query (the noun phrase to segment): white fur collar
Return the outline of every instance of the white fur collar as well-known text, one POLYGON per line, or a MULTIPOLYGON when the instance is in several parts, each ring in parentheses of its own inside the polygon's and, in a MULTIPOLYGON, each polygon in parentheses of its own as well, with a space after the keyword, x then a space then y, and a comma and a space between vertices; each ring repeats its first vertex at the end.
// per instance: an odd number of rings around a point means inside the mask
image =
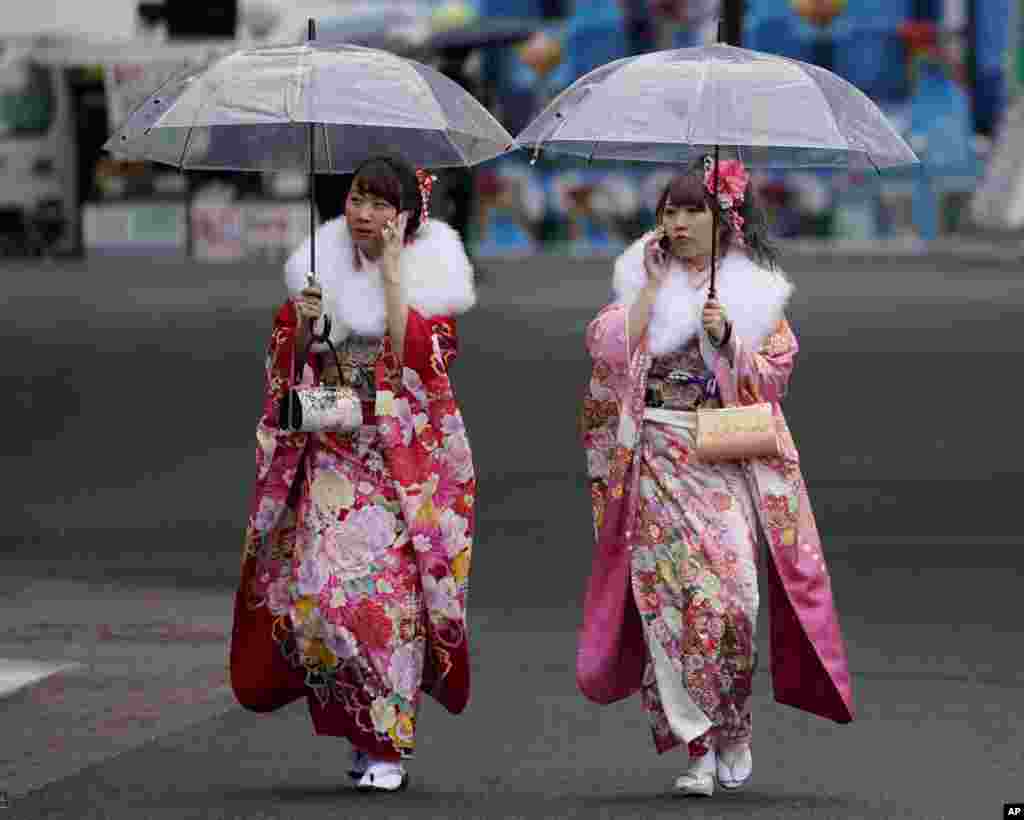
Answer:
MULTIPOLYGON (((330 315, 332 323, 331 340, 337 344, 353 332, 360 335, 382 337, 386 331, 386 310, 383 286, 378 265, 364 257, 361 271, 354 269, 352 240, 344 217, 339 217, 322 225, 316 232, 316 273, 322 287, 324 312, 330 315)), ((399 259, 409 305, 425 316, 452 315, 467 312, 476 302, 472 268, 461 240, 456 231, 442 221, 430 220, 418 232, 414 241, 403 248, 399 259)), ((286 262, 284 280, 291 296, 297 296, 306 285, 310 262, 310 242, 308 236, 286 262)))
MULTIPOLYGON (((740 338, 756 348, 771 334, 780 319, 794 286, 781 275, 756 265, 743 251, 732 251, 720 260, 716 274, 716 286, 718 297, 740 338)), ((653 355, 660 356, 682 347, 699 331, 702 307, 707 297, 707 286, 695 289, 689 284, 686 273, 679 261, 674 261, 668 279, 661 288, 655 302, 648 331, 649 349, 653 355)), ((613 282, 616 300, 631 305, 647 279, 643 261, 645 243, 653 234, 647 234, 630 246, 615 262, 613 282)))

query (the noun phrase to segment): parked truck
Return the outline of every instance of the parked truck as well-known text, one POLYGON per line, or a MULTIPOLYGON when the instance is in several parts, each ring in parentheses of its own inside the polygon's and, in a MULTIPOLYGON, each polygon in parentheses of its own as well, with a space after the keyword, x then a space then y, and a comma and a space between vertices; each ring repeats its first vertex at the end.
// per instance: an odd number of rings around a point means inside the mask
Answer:
POLYGON ((78 205, 76 156, 71 95, 62 69, 37 59, 37 49, 48 44, 38 40, 0 39, 0 253, 59 253, 74 249, 78 205))

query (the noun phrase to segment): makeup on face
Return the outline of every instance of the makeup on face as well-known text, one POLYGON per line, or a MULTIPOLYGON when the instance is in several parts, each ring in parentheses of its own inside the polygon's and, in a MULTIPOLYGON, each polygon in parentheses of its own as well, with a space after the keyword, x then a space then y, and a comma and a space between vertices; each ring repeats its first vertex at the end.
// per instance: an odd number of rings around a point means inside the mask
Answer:
POLYGON ((668 200, 662 211, 662 226, 665 232, 663 247, 667 247, 675 255, 681 258, 691 258, 711 254, 713 226, 713 217, 709 208, 704 204, 677 205, 668 200))
POLYGON ((379 252, 382 241, 382 233, 386 225, 397 218, 397 209, 388 201, 377 195, 362 190, 356 182, 353 186, 346 201, 345 214, 347 224, 354 243, 365 253, 372 256, 379 252))

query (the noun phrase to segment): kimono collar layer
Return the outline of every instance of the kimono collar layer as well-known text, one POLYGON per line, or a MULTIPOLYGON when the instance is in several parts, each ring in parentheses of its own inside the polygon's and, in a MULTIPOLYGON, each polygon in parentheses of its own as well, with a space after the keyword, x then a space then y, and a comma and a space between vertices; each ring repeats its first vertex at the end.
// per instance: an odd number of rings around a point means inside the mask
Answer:
MULTIPOLYGON (((324 311, 332 318, 331 340, 337 345, 352 333, 381 338, 386 332, 386 305, 382 278, 378 264, 363 257, 360 271, 355 269, 353 244, 349 230, 343 216, 322 224, 316 234, 316 273, 322 286, 324 311)), ((418 230, 415 240, 403 248, 399 260, 408 304, 423 316, 451 316, 467 312, 476 302, 472 268, 461 240, 456 231, 442 221, 430 220, 418 230)), ((286 263, 284 277, 290 296, 297 297, 307 283, 307 274, 310 269, 310 242, 308 236, 286 263)))
MULTIPOLYGON (((718 297, 740 338, 758 349, 783 317, 783 313, 794 286, 779 274, 757 265, 743 251, 732 251, 722 258, 717 267, 716 286, 718 297)), ((665 355, 683 346, 700 331, 702 307, 707 298, 707 287, 693 288, 681 263, 673 258, 668 280, 661 287, 654 304, 648 331, 649 349, 653 356, 665 355)), ((643 260, 645 243, 654 235, 649 233, 632 244, 615 262, 613 281, 616 301, 628 305, 633 303, 647 278, 643 260)))

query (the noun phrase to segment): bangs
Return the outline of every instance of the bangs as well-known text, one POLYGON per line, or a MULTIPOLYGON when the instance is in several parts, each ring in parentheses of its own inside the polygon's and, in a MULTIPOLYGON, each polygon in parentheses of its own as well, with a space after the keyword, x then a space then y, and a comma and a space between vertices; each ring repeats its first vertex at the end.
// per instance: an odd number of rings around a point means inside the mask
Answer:
POLYGON ((388 163, 382 160, 372 160, 364 165, 359 171, 352 185, 352 190, 359 194, 376 196, 388 202, 397 209, 401 209, 402 189, 400 180, 394 168, 388 163))
POLYGON ((708 207, 708 198, 703 186, 703 179, 691 173, 674 178, 667 187, 664 204, 670 204, 676 207, 686 208, 691 207, 708 207))

